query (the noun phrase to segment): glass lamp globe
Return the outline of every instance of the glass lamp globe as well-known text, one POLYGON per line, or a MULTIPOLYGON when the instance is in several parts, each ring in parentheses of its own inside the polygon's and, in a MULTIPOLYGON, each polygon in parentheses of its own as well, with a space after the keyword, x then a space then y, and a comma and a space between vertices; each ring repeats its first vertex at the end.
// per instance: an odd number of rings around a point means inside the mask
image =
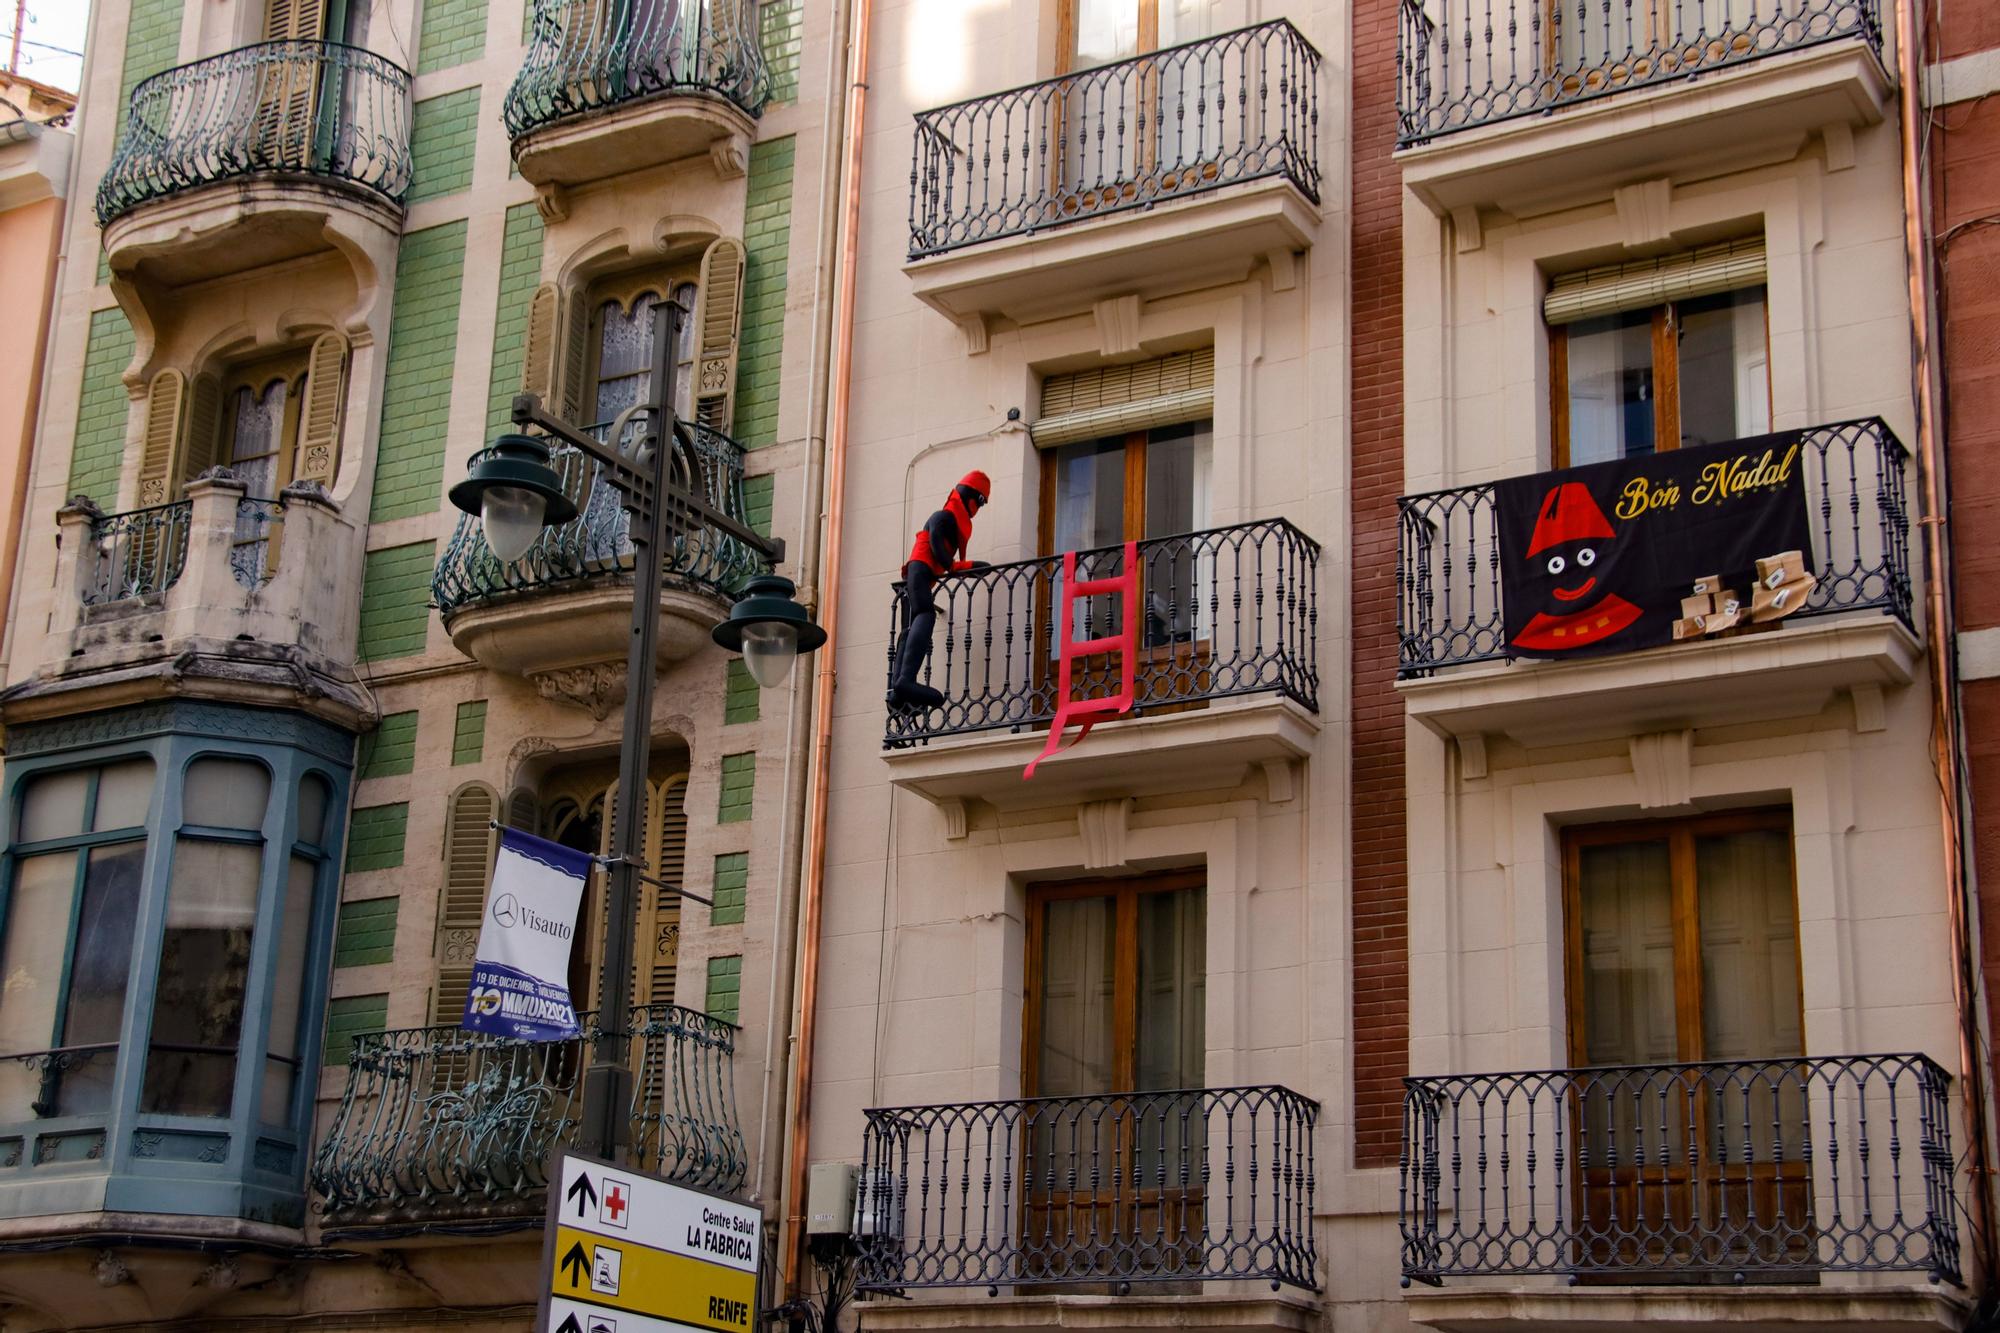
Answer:
POLYGON ((525 488, 503 485, 487 487, 481 499, 481 526, 487 544, 494 556, 503 562, 512 562, 524 556, 542 532, 546 513, 545 498, 525 488))
POLYGON ((762 689, 776 689, 786 681, 798 653, 798 633, 795 626, 781 622, 764 622, 745 626, 742 635, 742 654, 747 670, 762 689))

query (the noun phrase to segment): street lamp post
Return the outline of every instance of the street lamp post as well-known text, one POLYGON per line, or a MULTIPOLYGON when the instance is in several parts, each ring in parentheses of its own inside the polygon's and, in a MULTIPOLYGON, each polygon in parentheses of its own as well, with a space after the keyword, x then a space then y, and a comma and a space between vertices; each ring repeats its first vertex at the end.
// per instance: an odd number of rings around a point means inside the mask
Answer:
MULTIPOLYGON (((667 887, 648 875, 641 855, 663 567, 672 539, 695 524, 712 528, 747 546, 773 566, 784 558, 784 542, 758 534, 708 502, 707 495, 674 482, 675 445, 685 445, 689 476, 700 485, 701 456, 672 405, 674 353, 687 311, 671 300, 655 303, 649 402, 626 409, 602 442, 546 410, 534 394, 513 399, 513 422, 571 446, 599 464, 627 514, 633 555, 634 599, 628 654, 619 787, 613 817, 616 831, 608 864, 607 918, 598 1029, 584 1081, 579 1147, 588 1154, 621 1161, 628 1144, 633 1089, 629 1026, 632 974, 632 936, 642 882, 667 887), (640 413, 648 420, 642 433, 624 429, 640 413)), ((468 474, 449 494, 456 507, 479 516, 494 555, 508 562, 525 554, 543 527, 567 522, 576 512, 549 463, 549 449, 533 436, 510 433, 474 459, 468 474)), ((723 647, 744 652, 752 675, 767 689, 781 684, 797 654, 819 648, 826 636, 794 600, 792 581, 770 572, 750 579, 729 617, 711 635, 723 647)))

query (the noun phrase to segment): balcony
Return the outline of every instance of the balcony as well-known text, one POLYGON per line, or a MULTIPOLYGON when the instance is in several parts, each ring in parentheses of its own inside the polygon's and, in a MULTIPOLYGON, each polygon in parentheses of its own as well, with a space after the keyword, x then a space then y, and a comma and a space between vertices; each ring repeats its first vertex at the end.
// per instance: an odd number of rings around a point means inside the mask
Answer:
MULTIPOLYGON (((456 647, 485 666, 553 682, 574 682, 614 663, 621 671, 630 631, 632 549, 627 515, 599 465, 572 448, 559 447, 551 460, 580 513, 572 522, 547 530, 522 559, 506 564, 492 556, 476 517, 462 516, 433 574, 432 596, 456 647)), ((718 531, 704 527, 683 536, 667 554, 658 655, 662 665, 686 658, 708 642, 709 631, 738 582, 761 567, 755 553, 718 531)), ((692 425, 693 451, 682 459, 681 478, 699 475, 710 506, 746 523, 743 495, 743 450, 733 439, 707 427, 692 425)), ((610 696, 601 691, 595 697, 600 705, 610 696)), ((591 427, 601 438, 608 425, 591 427)))
POLYGON ((1651 1317, 1684 1301, 1674 1318, 1691 1323, 1753 1322, 1759 1317, 1806 1325, 1954 1328, 1961 1301, 1931 1284, 1961 1285, 1948 1074, 1925 1055, 1815 1057, 1406 1078, 1400 1212, 1403 1281, 1450 1289, 1410 1296, 1413 1320, 1446 1329, 1599 1327, 1633 1305, 1640 1286, 1651 1317), (1459 1279, 1506 1279, 1463 1289, 1459 1279))
POLYGON ((1524 744, 1547 744, 1755 719, 1812 716, 1842 690, 1861 696, 1856 709, 1879 708, 1879 691, 1912 680, 1920 647, 1913 630, 1905 448, 1879 417, 1815 428, 1804 436, 1805 482, 1818 581, 1806 605, 1769 632, 1679 644, 1621 655, 1562 661, 1509 660, 1502 619, 1497 518, 1491 484, 1401 497, 1398 566, 1399 685, 1409 713, 1441 736, 1509 735, 1524 744))
POLYGON ((111 270, 173 288, 338 248, 328 233, 344 237, 378 259, 392 255, 411 178, 409 73, 371 51, 332 42, 283 41, 247 46, 148 78, 133 90, 122 134, 95 198, 111 270))
POLYGON ((236 475, 218 467, 188 485, 181 501, 108 515, 81 497, 58 512, 59 550, 50 619, 51 663, 9 689, 0 701, 9 724, 78 711, 82 693, 91 695, 90 707, 107 707, 170 695, 214 698, 304 709, 351 729, 373 713, 353 674, 362 534, 316 484, 295 483, 274 500, 252 498, 236 475))
MULTIPOLYGON (((530 1043, 439 1026, 358 1035, 348 1062, 346 1088, 314 1161, 311 1184, 323 1200, 325 1228, 329 1232, 513 1219, 538 1223, 543 1212, 550 1154, 573 1144, 581 1115, 581 1078, 595 1034, 594 1016, 585 1014, 585 1036, 568 1042, 530 1043)), ((741 1187, 748 1169, 746 1144, 736 1119, 733 1076, 734 1026, 676 1005, 635 1006, 631 1034, 635 1090, 631 1114, 631 1159, 638 1168, 696 1188, 731 1194, 741 1187)))
POLYGON ((742 175, 755 120, 770 93, 770 80, 756 26, 756 6, 713 0, 684 4, 606 5, 600 0, 535 0, 531 46, 501 108, 521 176, 540 187, 568 188, 711 151, 724 174, 742 175))
POLYGON ((1230 1327, 1305 1328, 1321 1285, 1314 1229, 1316 1103, 1282 1086, 1264 1086, 1024 1099, 868 1110, 857 1194, 857 1293, 913 1297, 912 1301, 864 1305, 864 1329, 1050 1326, 1054 1321, 1015 1322, 1041 1292, 1099 1285, 1123 1295, 1088 1325, 1102 1328, 1190 1327, 1208 1301, 1256 1308, 1230 1327), (956 1290, 979 1292, 977 1323, 939 1323, 936 1314, 956 1290), (1241 1296, 1242 1289, 1200 1286, 1238 1282, 1292 1288, 1309 1299, 1241 1296), (1004 1291, 1015 1299, 1002 1306, 990 1300, 1004 1291))
POLYGON ((1683 0, 1637 7, 1622 0, 1401 0, 1399 41, 1398 138, 1404 182, 1439 214, 1486 205, 1526 216, 1609 194, 1612 189, 1700 164, 1710 176, 1719 164, 1747 167, 1791 159, 1812 133, 1835 134, 1881 121, 1891 85, 1881 62, 1882 29, 1877 0, 1683 0))
MULTIPOLYGON (((1231 786, 1253 765, 1287 764, 1308 754, 1318 726, 1317 583, 1319 545, 1284 519, 1272 519, 1137 543, 1143 625, 1137 627, 1133 720, 1107 719, 1077 752, 1053 757, 1025 784, 1020 771, 1042 748, 1058 705, 1056 609, 1062 602, 1063 559, 1052 555, 942 578, 936 586, 937 626, 925 680, 946 697, 942 707, 917 713, 890 709, 884 748, 895 781, 939 803, 977 798, 1005 806, 1231 786)), ((1074 698, 1115 693, 1121 684, 1117 657, 1081 658, 1074 667, 1074 698)), ((1080 598, 1072 634, 1078 641, 1119 632, 1110 598, 1080 598)), ((1100 578, 1121 572, 1122 547, 1079 553, 1078 568, 1100 578)), ((903 633, 901 595, 892 601, 890 644, 903 633)))
POLYGON ((996 316, 1022 320, 1086 308, 1095 299, 1134 292, 1147 296, 1243 278, 1260 259, 1291 272, 1290 256, 1311 245, 1319 217, 1319 54, 1283 19, 917 114, 915 125, 908 273, 919 298, 966 327, 996 316))

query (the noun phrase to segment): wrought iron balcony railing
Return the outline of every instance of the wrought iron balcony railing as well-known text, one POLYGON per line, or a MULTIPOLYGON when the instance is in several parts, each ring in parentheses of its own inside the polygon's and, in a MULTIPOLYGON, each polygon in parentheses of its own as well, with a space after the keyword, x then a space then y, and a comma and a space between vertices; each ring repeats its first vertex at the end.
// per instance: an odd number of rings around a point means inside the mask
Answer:
POLYGON ((915 259, 982 242, 1125 211, 1265 177, 1284 177, 1316 204, 1319 198, 1318 107, 1319 54, 1288 21, 1281 19, 923 112, 915 117, 909 256, 915 259))
POLYGON ((514 139, 554 121, 666 94, 718 95, 755 116, 770 95, 770 78, 756 27, 757 6, 732 0, 691 0, 685 3, 651 0, 607 4, 600 0, 534 0, 531 45, 503 103, 502 118, 514 139))
MULTIPOLYGON (((1283 519, 1274 519, 1139 542, 1141 624, 1136 631, 1135 710, 1256 693, 1279 693, 1317 712, 1317 543, 1283 519)), ((914 712, 890 709, 885 744, 896 747, 931 738, 1001 728, 1020 730, 1052 720, 1058 703, 1056 618, 1061 604, 1063 560, 1051 555, 948 576, 936 584, 937 626, 925 680, 946 696, 941 708, 914 712)), ((1120 631, 1115 597, 1079 599, 1073 635, 1079 641, 1120 631)), ((1120 676, 1115 658, 1097 657, 1075 663, 1077 698, 1116 692, 1120 676)), ((1123 546, 1079 553, 1079 577, 1106 577, 1122 572, 1123 546)), ((900 591, 892 604, 891 653, 905 626, 900 591)))
POLYGON ((187 560, 192 511, 191 501, 183 500, 137 510, 93 517, 90 527, 90 549, 81 555, 83 565, 79 596, 84 605, 92 606, 163 593, 179 581, 187 560))
MULTIPOLYGON (((1880 418, 1815 427, 1802 440, 1817 582, 1805 606, 1789 619, 1876 608, 1910 625, 1912 588, 1908 556, 1909 521, 1905 492, 1906 449, 1880 418)), ((1421 677, 1441 668, 1506 658, 1494 487, 1489 484, 1400 497, 1397 580, 1401 678, 1421 677)))
POLYGON ((1960 1277, 1947 1072, 1922 1055, 1816 1057, 1412 1078, 1405 1079, 1400 1210, 1404 1280, 1436 1283, 1447 1277, 1550 1274, 1643 1280, 1801 1281, 1834 1271, 1913 1272, 1957 1283, 1960 1277))
POLYGON ((1316 1103, 1284 1087, 1263 1086, 1027 1099, 868 1110, 857 1198, 857 1289, 880 1292, 952 1287, 1027 1287, 1064 1283, 1250 1279, 1320 1291, 1313 1225, 1316 1103))
POLYGON ((1398 58, 1399 145, 1412 146, 1447 133, 1550 110, 1843 39, 1858 38, 1880 53, 1881 29, 1877 0, 1673 0, 1636 7, 1627 0, 1401 0, 1398 58))
MULTIPOLYGON (((538 1216, 551 1152, 573 1143, 581 1114, 581 1074, 587 1064, 595 1017, 583 1015, 586 1036, 568 1042, 528 1043, 440 1026, 363 1034, 354 1039, 346 1091, 316 1155, 312 1177, 329 1225, 348 1228, 450 1219, 468 1220, 538 1216)), ((732 1062, 736 1029, 732 1025, 676 1005, 635 1006, 631 1041, 635 1086, 631 1115, 633 1160, 641 1168, 693 1186, 727 1193, 739 1189, 747 1173, 747 1148, 736 1118, 732 1062)))
POLYGON ((122 134, 96 194, 96 216, 102 226, 144 203, 217 182, 263 173, 300 174, 360 187, 400 205, 411 182, 409 73, 371 51, 334 42, 280 41, 244 47, 163 72, 139 84, 132 93, 122 134))
MULTIPOLYGON (((546 530, 521 559, 505 564, 491 554, 476 516, 462 515, 432 577, 432 598, 441 613, 509 594, 526 593, 629 571, 633 559, 628 517, 599 465, 567 446, 557 448, 551 461, 579 512, 574 521, 546 530)), ((721 532, 704 527, 681 537, 667 555, 668 584, 723 595, 761 567, 755 553, 721 532)), ((734 440, 707 427, 688 422, 695 448, 677 454, 676 478, 691 485, 697 473, 709 505, 747 524, 743 489, 743 449, 734 440)), ((588 428, 602 438, 609 422, 588 428)))

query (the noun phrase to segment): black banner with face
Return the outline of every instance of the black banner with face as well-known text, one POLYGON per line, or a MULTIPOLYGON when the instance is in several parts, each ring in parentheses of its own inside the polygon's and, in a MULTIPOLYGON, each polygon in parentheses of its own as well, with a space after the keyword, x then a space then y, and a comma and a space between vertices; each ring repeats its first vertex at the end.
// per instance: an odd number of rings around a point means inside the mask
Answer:
POLYGON ((1721 587, 1749 597, 1757 561, 1799 551, 1806 572, 1812 570, 1811 537, 1804 487, 1805 457, 1802 431, 1788 432, 1503 480, 1495 486, 1505 633, 1511 656, 1562 657, 1628 652, 1670 642, 1698 580, 1720 575, 1721 587))

